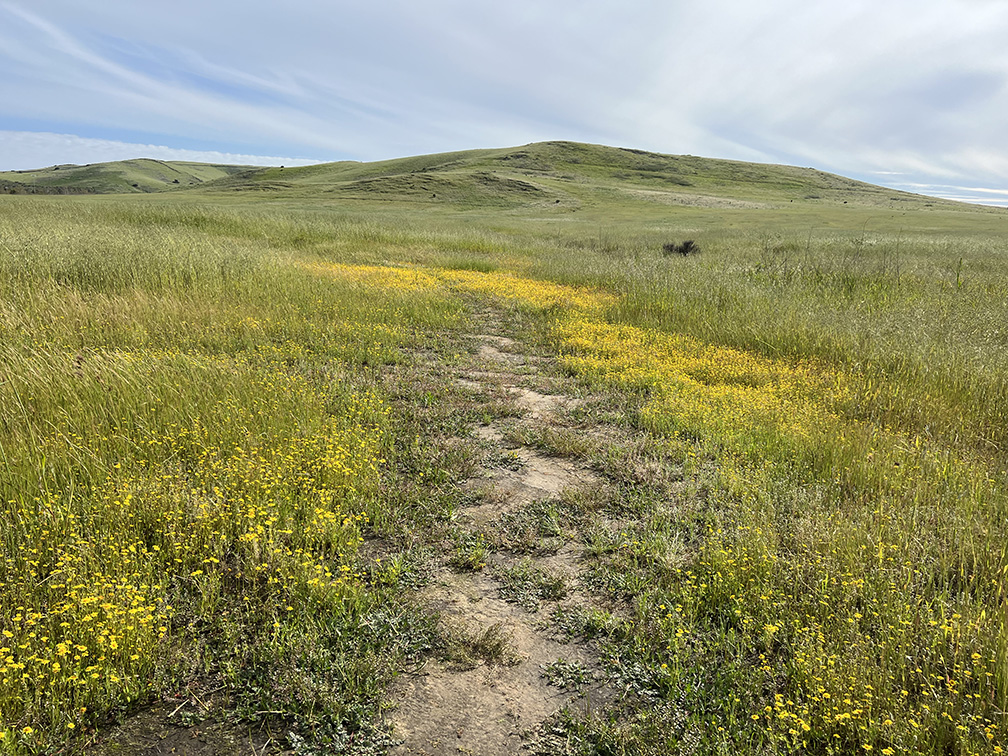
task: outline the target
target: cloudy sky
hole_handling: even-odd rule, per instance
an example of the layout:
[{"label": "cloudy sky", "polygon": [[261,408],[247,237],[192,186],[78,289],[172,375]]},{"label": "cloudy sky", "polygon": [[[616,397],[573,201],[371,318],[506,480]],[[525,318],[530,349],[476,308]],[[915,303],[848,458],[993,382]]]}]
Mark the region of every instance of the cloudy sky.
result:
[{"label": "cloudy sky", "polygon": [[1008,205],[1008,3],[1003,0],[703,0],[494,0],[287,0],[283,3],[229,0],[0,0],[0,170],[140,157],[286,165],[346,159],[371,160],[467,148],[512,146],[547,139],[564,139],[679,153],[808,166],[914,191]]}]

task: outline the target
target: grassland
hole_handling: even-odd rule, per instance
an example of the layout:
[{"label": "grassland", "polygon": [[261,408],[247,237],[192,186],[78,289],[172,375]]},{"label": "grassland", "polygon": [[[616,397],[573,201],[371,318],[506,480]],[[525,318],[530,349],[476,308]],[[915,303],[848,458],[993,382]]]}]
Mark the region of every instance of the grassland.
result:
[{"label": "grassland", "polygon": [[[870,187],[815,171],[557,143],[366,164],[341,164],[224,176],[195,190],[123,197],[0,197],[0,665],[0,747],[11,754],[82,748],[151,700],[203,700],[199,715],[268,734],[304,752],[374,752],[390,742],[383,718],[397,674],[428,659],[503,659],[507,650],[460,638],[421,597],[434,565],[447,558],[458,570],[481,570],[489,558],[569,542],[578,556],[574,599],[529,566],[499,571],[511,587],[535,581],[531,607],[550,599],[550,626],[588,648],[612,695],[591,712],[567,711],[546,722],[536,748],[565,753],[1001,753],[1008,738],[1008,532],[1008,214]],[[483,462],[473,429],[515,411],[505,398],[489,402],[457,386],[454,373],[489,320],[555,368],[551,380],[586,401],[566,429],[542,424],[513,430],[542,453],[575,460],[602,481],[593,492],[533,507],[519,539],[514,517],[475,528],[460,524],[473,472]],[[704,251],[698,257],[667,257],[661,245],[690,238]]]},{"label": "grassland", "polygon": [[187,187],[255,170],[248,166],[223,165],[176,161],[163,161],[145,158],[140,159],[81,165],[57,165],[42,169],[0,172],[0,193],[15,194],[92,194],[153,192]]}]

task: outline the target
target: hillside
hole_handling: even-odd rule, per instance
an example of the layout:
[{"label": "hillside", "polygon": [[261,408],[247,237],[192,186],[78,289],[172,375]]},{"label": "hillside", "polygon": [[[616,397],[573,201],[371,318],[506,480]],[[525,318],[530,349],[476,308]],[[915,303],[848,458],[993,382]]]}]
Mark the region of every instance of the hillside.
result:
[{"label": "hillside", "polygon": [[248,166],[225,165],[178,161],[164,161],[142,158],[138,159],[83,165],[57,165],[35,170],[0,172],[0,191],[7,193],[85,194],[153,192],[197,185],[250,170]]},{"label": "hillside", "polygon": [[297,196],[310,195],[345,199],[498,208],[540,206],[574,209],[593,205],[648,204],[681,206],[751,208],[784,203],[846,203],[903,207],[930,205],[954,207],[955,203],[868,184],[810,168],[744,162],[682,155],[666,155],[631,149],[566,142],[545,142],[512,148],[461,151],[364,163],[347,161],[292,168],[271,168],[160,161],[143,159],[78,166],[55,166],[39,170],[0,173],[0,190],[7,192],[86,193],[148,192],[184,189],[232,192],[254,191]]},{"label": "hillside", "polygon": [[223,178],[204,187],[210,190],[247,190],[338,195],[347,198],[401,202],[488,206],[558,205],[570,208],[588,204],[644,203],[717,207],[757,207],[764,203],[797,202],[850,202],[875,205],[956,204],[860,182],[811,168],[763,164],[681,155],[666,155],[633,149],[565,142],[546,142],[511,148],[444,153],[368,163],[341,162],[294,168],[270,168]]}]

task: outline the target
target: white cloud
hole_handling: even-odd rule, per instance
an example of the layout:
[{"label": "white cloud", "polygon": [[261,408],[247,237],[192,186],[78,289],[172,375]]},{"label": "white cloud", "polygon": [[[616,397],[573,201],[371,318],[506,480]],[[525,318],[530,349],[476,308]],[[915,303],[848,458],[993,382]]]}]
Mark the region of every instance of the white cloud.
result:
[{"label": "white cloud", "polygon": [[1008,4],[974,0],[850,0],[839,5],[785,0],[670,3],[665,0],[585,0],[577,5],[529,0],[493,4],[454,0],[385,0],[372,4],[290,0],[283,4],[193,0],[154,4],[123,0],[0,0],[0,128],[89,134],[124,141],[214,145],[223,152],[367,159],[560,138],[714,156],[809,165],[848,175],[885,171],[912,174],[912,180],[978,185],[999,183],[1008,165],[1003,129],[1008,107]]},{"label": "white cloud", "polygon": [[240,154],[224,152],[181,149],[161,145],[139,144],[61,134],[33,132],[0,131],[0,170],[25,170],[69,163],[82,164],[140,158],[226,164],[272,166],[283,165],[309,165],[320,161],[302,158]]},{"label": "white cloud", "polygon": [[910,192],[952,200],[976,204],[980,204],[1004,207],[1008,207],[1008,189],[996,189],[983,187],[922,183],[901,183],[892,185],[892,187]]}]

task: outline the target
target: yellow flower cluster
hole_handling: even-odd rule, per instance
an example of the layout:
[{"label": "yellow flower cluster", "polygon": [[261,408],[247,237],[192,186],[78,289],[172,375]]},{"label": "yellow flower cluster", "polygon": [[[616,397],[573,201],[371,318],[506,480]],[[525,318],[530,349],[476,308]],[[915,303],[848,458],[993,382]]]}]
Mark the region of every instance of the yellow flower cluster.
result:
[{"label": "yellow flower cluster", "polygon": [[835,418],[831,405],[845,398],[847,387],[842,379],[807,363],[791,364],[732,349],[704,344],[692,338],[624,325],[615,325],[579,313],[558,322],[555,331],[565,349],[562,362],[573,371],[602,381],[647,390],[651,398],[642,411],[642,419],[656,430],[681,432],[701,436],[716,436],[728,443],[744,441],[769,432],[806,440],[812,431]]},{"label": "yellow flower cluster", "polygon": [[616,301],[613,296],[591,288],[571,286],[531,279],[506,272],[484,273],[466,270],[441,270],[437,272],[438,278],[450,287],[457,290],[513,302],[530,309],[545,310],[573,308],[598,315],[608,305]]},{"label": "yellow flower cluster", "polygon": [[575,287],[531,279],[506,272],[483,273],[478,271],[432,268],[331,264],[317,264],[309,268],[317,272],[379,288],[403,291],[420,291],[447,290],[494,297],[530,308],[541,309],[574,307],[596,313],[615,300],[611,295],[584,287]]},{"label": "yellow flower cluster", "polygon": [[[933,587],[919,560],[919,539],[891,509],[897,501],[915,508],[952,498],[967,511],[980,512],[994,490],[993,476],[952,451],[866,421],[850,410],[865,389],[856,376],[809,361],[788,361],[706,343],[687,336],[607,321],[608,294],[500,273],[406,268],[342,269],[342,273],[377,286],[433,287],[494,298],[546,314],[564,366],[587,379],[632,390],[645,396],[639,420],[656,432],[694,440],[700,455],[717,459],[717,480],[739,523],[733,535],[711,530],[689,569],[678,570],[678,593],[654,616],[642,608],[645,623],[653,622],[672,660],[709,631],[700,620],[733,629],[733,643],[743,657],[756,661],[763,689],[778,690],[771,701],[745,716],[788,750],[801,750],[814,739],[826,750],[843,751],[854,742],[883,753],[911,751],[948,726],[962,743],[994,743],[1002,737],[995,705],[1004,676],[998,669],[998,626],[985,618],[982,600],[952,599]],[[845,511],[799,513],[783,533],[773,523],[775,476],[793,476],[792,484],[826,480],[824,489],[857,502],[879,502],[856,521]],[[647,564],[659,545],[629,539],[619,547],[625,558]],[[980,584],[960,570],[977,595],[996,595],[1004,587],[998,576]]]},{"label": "yellow flower cluster", "polygon": [[394,289],[400,291],[428,291],[438,288],[440,282],[438,277],[427,271],[412,267],[376,266],[370,265],[323,264],[317,263],[305,266],[308,270],[342,279],[380,288]]},{"label": "yellow flower cluster", "polygon": [[170,585],[186,584],[200,598],[198,612],[212,614],[223,590],[241,591],[260,584],[277,596],[276,605],[337,600],[354,582],[353,562],[366,518],[361,505],[374,491],[380,473],[388,409],[374,392],[347,393],[336,408],[302,375],[256,359],[152,354],[119,355],[109,363],[123,365],[120,380],[128,381],[128,364],[145,370],[151,361],[166,360],[185,373],[177,390],[186,393],[185,383],[215,382],[219,397],[186,422],[160,424],[154,419],[168,410],[158,401],[149,402],[145,414],[130,418],[130,423],[80,432],[57,430],[36,440],[42,456],[99,460],[118,447],[131,450],[104,469],[88,491],[47,485],[37,496],[8,501],[0,571],[0,722],[17,722],[30,710],[33,735],[21,732],[18,738],[28,744],[45,729],[79,727],[86,711],[147,694],[158,649],[170,638],[174,609],[169,604]]}]

